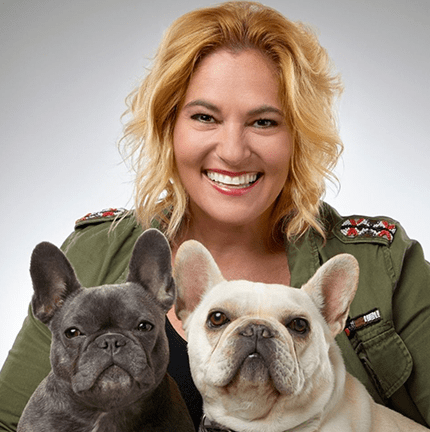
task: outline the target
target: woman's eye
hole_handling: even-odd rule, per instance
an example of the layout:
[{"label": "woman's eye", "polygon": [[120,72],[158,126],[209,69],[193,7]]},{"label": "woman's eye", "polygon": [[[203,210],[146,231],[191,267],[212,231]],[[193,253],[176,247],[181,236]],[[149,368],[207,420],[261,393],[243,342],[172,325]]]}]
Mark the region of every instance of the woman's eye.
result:
[{"label": "woman's eye", "polygon": [[215,122],[215,118],[214,120],[213,116],[206,114],[196,114],[191,116],[192,119],[195,120],[199,121],[203,123],[213,123]]},{"label": "woman's eye", "polygon": [[259,119],[254,122],[254,125],[259,128],[265,128],[274,127],[278,125],[278,122],[274,120],[268,119]]}]

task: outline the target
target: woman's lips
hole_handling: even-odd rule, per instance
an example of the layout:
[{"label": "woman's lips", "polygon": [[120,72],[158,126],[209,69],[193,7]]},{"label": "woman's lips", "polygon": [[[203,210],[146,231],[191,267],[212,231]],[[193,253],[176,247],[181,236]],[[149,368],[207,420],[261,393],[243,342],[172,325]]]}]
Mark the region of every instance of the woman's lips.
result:
[{"label": "woman's lips", "polygon": [[207,170],[203,172],[208,179],[209,179],[213,187],[220,192],[227,195],[238,196],[243,195],[255,186],[262,175],[262,173],[256,172],[240,172],[236,173],[220,170]]}]

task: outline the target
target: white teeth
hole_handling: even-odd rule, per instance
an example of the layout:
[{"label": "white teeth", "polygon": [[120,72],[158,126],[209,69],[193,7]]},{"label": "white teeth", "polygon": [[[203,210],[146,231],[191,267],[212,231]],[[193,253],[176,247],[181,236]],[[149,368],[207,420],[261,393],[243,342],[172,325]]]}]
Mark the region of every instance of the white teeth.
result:
[{"label": "white teeth", "polygon": [[248,186],[256,181],[258,176],[257,174],[246,174],[232,177],[225,175],[220,174],[212,171],[207,171],[208,178],[215,182],[230,186],[239,186],[241,187]]}]

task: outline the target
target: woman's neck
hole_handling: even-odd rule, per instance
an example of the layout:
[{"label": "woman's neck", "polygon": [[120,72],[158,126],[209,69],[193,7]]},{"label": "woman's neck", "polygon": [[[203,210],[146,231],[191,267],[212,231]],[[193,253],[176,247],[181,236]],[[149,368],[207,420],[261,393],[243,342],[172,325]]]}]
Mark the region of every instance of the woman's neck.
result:
[{"label": "woman's neck", "polygon": [[[178,245],[187,240],[197,240],[210,250],[212,254],[223,254],[237,250],[243,253],[247,251],[252,251],[264,254],[278,251],[283,249],[283,241],[276,242],[272,235],[272,226],[269,217],[263,216],[257,220],[246,225],[237,225],[233,223],[228,224],[212,220],[206,217],[198,216],[193,215],[183,227],[177,238]],[[278,236],[282,239],[282,234]]]},{"label": "woman's neck", "polygon": [[209,250],[220,269],[226,279],[245,279],[268,283],[289,282],[286,271],[287,259],[282,241],[276,242],[272,237],[271,225],[267,222],[251,224],[244,226],[221,224],[204,219],[195,218],[190,220],[183,228],[173,248],[173,255],[175,255],[177,248],[185,241],[193,239],[199,241]]}]

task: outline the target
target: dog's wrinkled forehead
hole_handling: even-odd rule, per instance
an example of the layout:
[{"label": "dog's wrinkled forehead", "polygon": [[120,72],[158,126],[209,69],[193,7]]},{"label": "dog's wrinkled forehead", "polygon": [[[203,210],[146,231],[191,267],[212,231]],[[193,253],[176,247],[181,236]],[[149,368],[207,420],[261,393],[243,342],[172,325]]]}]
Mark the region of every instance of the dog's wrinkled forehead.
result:
[{"label": "dog's wrinkled forehead", "polygon": [[287,315],[295,314],[300,315],[308,315],[309,311],[315,309],[315,306],[309,297],[301,290],[282,285],[257,283],[246,281],[232,281],[220,283],[205,295],[199,309],[209,312],[216,309],[220,309],[234,313],[238,316],[253,315],[261,317],[269,317],[280,320]]},{"label": "dog's wrinkled forehead", "polygon": [[160,319],[163,315],[161,308],[157,308],[155,304],[152,296],[148,293],[138,288],[134,289],[133,283],[115,285],[106,285],[98,287],[84,289],[76,296],[69,301],[69,305],[64,312],[63,321],[73,320],[85,324],[103,325],[106,327],[122,326],[126,327],[132,325],[136,320],[144,317],[154,319],[152,320]]}]

